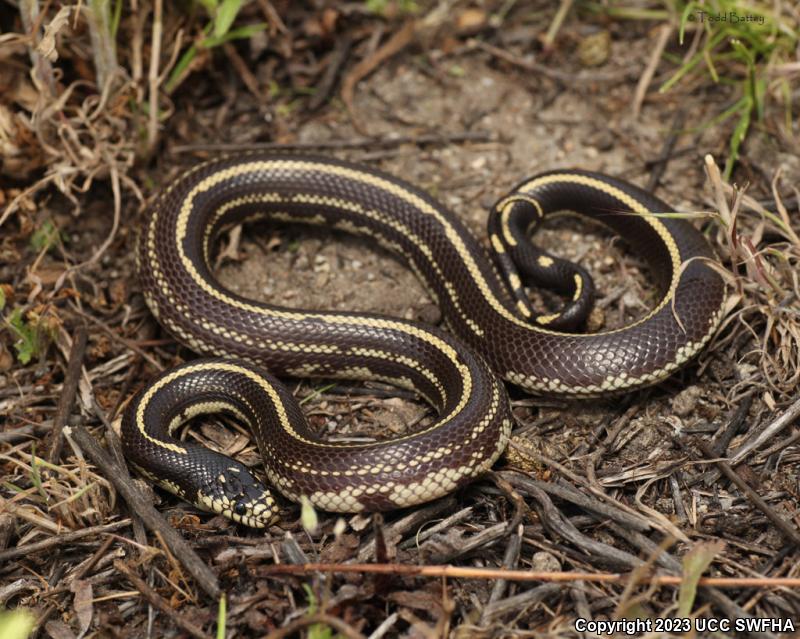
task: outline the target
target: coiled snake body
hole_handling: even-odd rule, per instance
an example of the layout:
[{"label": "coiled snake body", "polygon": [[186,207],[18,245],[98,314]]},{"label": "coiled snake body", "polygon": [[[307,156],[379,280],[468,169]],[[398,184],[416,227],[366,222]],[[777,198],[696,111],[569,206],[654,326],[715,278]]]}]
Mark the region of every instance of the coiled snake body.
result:
[{"label": "coiled snake body", "polygon": [[[549,172],[523,182],[495,206],[488,226],[495,264],[463,225],[435,199],[398,179],[372,169],[332,159],[281,155],[250,155],[199,164],[170,186],[151,207],[139,241],[137,261],[145,299],[162,326],[193,351],[220,359],[196,360],[159,376],[130,403],[123,420],[123,442],[128,459],[144,474],[195,504],[251,526],[265,526],[278,512],[272,496],[244,465],[198,445],[171,437],[176,427],[194,415],[224,411],[251,425],[265,461],[267,477],[288,498],[305,497],[320,509],[343,512],[390,509],[421,503],[447,493],[487,470],[504,450],[513,423],[501,378],[537,393],[587,397],[632,389],[660,381],[691,358],[710,339],[721,318],[724,293],[722,279],[700,259],[712,257],[704,238],[687,222],[651,214],[670,210],[663,202],[630,185],[598,174],[576,171]],[[369,237],[406,260],[437,302],[452,334],[430,326],[373,314],[295,310],[244,299],[219,285],[209,267],[215,237],[230,224],[265,217],[276,221],[320,225]],[[586,214],[618,230],[647,260],[662,292],[659,303],[643,319],[622,328],[595,334],[571,334],[560,330],[580,322],[591,304],[592,281],[581,268],[535,249],[527,237],[546,215],[565,210]],[[370,444],[330,444],[311,433],[292,395],[260,367],[277,376],[373,379],[415,390],[436,408],[439,417],[424,430],[389,441]],[[563,292],[571,299],[559,314],[537,316],[530,307],[523,283],[536,280]]]}]

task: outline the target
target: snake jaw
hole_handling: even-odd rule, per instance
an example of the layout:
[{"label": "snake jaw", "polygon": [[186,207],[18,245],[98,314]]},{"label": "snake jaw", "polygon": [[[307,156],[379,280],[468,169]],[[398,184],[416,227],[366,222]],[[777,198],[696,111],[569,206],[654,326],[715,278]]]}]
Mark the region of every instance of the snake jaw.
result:
[{"label": "snake jaw", "polygon": [[243,465],[235,464],[222,471],[198,491],[196,502],[211,511],[222,515],[238,523],[256,528],[263,528],[271,524],[277,517],[276,503],[270,491]]}]

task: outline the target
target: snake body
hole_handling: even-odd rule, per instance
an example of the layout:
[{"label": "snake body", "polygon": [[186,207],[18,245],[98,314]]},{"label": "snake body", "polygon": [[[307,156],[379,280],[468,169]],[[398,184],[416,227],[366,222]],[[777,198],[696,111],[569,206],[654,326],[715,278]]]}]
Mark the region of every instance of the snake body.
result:
[{"label": "snake body", "polygon": [[[494,207],[488,230],[495,261],[489,260],[475,238],[441,203],[400,179],[366,167],[327,158],[260,154],[214,160],[197,166],[168,187],[149,209],[136,254],[144,297],[157,320],[191,350],[216,358],[191,362],[157,377],[129,405],[123,420],[123,444],[131,464],[169,490],[202,507],[251,526],[264,526],[275,518],[278,509],[268,490],[239,462],[171,435],[180,424],[195,415],[223,411],[252,426],[270,482],[289,499],[308,498],[317,508],[332,511],[384,510],[417,504],[444,495],[486,471],[503,452],[513,423],[502,379],[532,391],[554,395],[589,396],[618,392],[656,383],[693,357],[712,336],[722,316],[724,282],[703,260],[713,255],[701,234],[683,220],[651,214],[670,210],[669,206],[636,187],[599,174],[577,171],[550,172],[524,181]],[[450,331],[375,314],[288,309],[243,298],[219,285],[209,265],[218,232],[235,223],[266,217],[274,221],[324,226],[368,237],[404,259],[437,302]],[[528,234],[549,214],[566,210],[588,215],[614,228],[646,258],[661,290],[660,301],[643,319],[619,329],[589,335],[560,332],[583,317],[592,299],[591,279],[582,269],[534,248]],[[309,428],[291,394],[260,367],[277,376],[379,380],[416,391],[436,409],[438,417],[423,430],[393,440],[363,445],[322,442]],[[535,315],[523,287],[535,279],[566,293],[571,299],[559,314]]]}]

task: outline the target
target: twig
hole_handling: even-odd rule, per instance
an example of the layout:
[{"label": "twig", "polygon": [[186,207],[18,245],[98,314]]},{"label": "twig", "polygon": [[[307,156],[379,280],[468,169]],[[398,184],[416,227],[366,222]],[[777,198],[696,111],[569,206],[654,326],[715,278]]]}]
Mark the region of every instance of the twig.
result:
[{"label": "twig", "polygon": [[497,473],[491,473],[490,478],[500,490],[514,506],[514,512],[511,519],[508,522],[508,532],[515,530],[522,522],[526,515],[530,514],[531,510],[520,493],[505,479]]},{"label": "twig", "polygon": [[522,592],[511,597],[488,604],[483,611],[482,622],[485,618],[487,622],[512,612],[518,613],[533,606],[548,597],[558,594],[562,589],[560,585],[556,584],[544,584]]},{"label": "twig", "polygon": [[[767,449],[759,453],[758,458],[761,459],[765,459],[771,455],[790,446],[800,440],[800,430],[797,430],[796,432]],[[1,437],[0,441],[2,441]]]},{"label": "twig", "polygon": [[223,43],[223,50],[250,93],[254,96],[259,105],[264,105],[267,101],[259,86],[258,81],[250,70],[248,66],[238,53],[235,48],[230,42]]},{"label": "twig", "polygon": [[125,520],[69,532],[59,533],[51,537],[41,541],[5,550],[0,552],[0,565],[4,562],[20,556],[25,556],[55,547],[62,547],[85,537],[108,532],[115,531],[130,525],[131,519],[125,519]]},{"label": "twig", "polygon": [[16,527],[16,519],[10,513],[4,512],[0,514],[0,552],[4,551],[7,547],[11,538],[15,531]]},{"label": "twig", "polygon": [[70,582],[73,583],[83,578],[88,572],[94,568],[101,558],[105,557],[109,549],[117,540],[114,535],[109,535],[87,561],[82,562],[76,570],[70,576]]},{"label": "twig", "polygon": [[574,0],[561,0],[559,7],[542,41],[542,46],[544,51],[550,51],[565,19],[571,8]]},{"label": "twig", "polygon": [[[714,462],[724,476],[736,485],[739,489],[743,491],[753,504],[764,513],[767,518],[775,525],[788,541],[792,542],[796,546],[800,547],[800,531],[777,514],[774,509],[769,506],[758,493],[749,486],[734,470],[728,462],[718,459]],[[705,442],[699,441],[698,446],[703,454],[712,459],[716,456],[714,451]]]},{"label": "twig", "polygon": [[[520,524],[515,535],[511,535],[503,558],[502,568],[506,570],[514,570],[518,564],[524,527]],[[481,619],[485,623],[489,621],[490,613],[486,611],[491,605],[496,603],[504,597],[508,584],[507,580],[496,580],[493,586],[490,595],[487,606],[484,608]]]},{"label": "twig", "polygon": [[632,117],[634,120],[638,118],[640,113],[642,104],[646,95],[666,45],[672,32],[673,27],[669,22],[661,26],[649,59],[648,63],[639,80],[634,95],[632,109]]},{"label": "twig", "polygon": [[161,535],[169,549],[209,596],[215,599],[219,598],[220,590],[217,578],[214,574],[189,545],[164,519],[145,496],[134,485],[128,476],[100,446],[96,440],[81,425],[65,428],[65,434],[76,442],[84,452],[112,483],[128,504],[130,510],[138,515],[150,530]]},{"label": "twig", "polygon": [[73,406],[82,370],[83,361],[87,343],[87,331],[85,326],[81,326],[77,330],[70,350],[67,368],[62,389],[53,422],[51,445],[50,453],[48,459],[52,464],[58,464],[63,450],[63,429],[67,422]]},{"label": "twig", "polygon": [[55,285],[56,290],[60,289],[67,277],[74,273],[82,270],[97,263],[106,252],[113,242],[116,236],[120,224],[122,203],[121,200],[120,175],[114,158],[110,155],[103,152],[105,163],[107,165],[111,182],[112,192],[114,205],[113,210],[112,227],[109,233],[100,246],[87,260],[78,264],[71,266],[61,274]]},{"label": "twig", "polygon": [[563,484],[555,484],[531,479],[517,472],[509,471],[503,471],[498,474],[524,493],[531,489],[541,489],[547,493],[574,504],[587,511],[616,522],[626,527],[642,532],[652,531],[653,525],[641,516],[624,511],[621,507],[616,507],[613,503],[605,504],[598,499],[592,497]]},{"label": "twig", "polygon": [[360,133],[364,133],[363,129],[356,116],[354,105],[355,88],[361,80],[365,78],[383,63],[401,51],[413,40],[416,28],[414,20],[409,20],[382,46],[373,54],[367,58],[360,61],[346,76],[342,84],[341,97],[350,116],[354,126]]},{"label": "twig", "polygon": [[635,71],[631,69],[604,73],[596,71],[572,73],[564,71],[560,71],[513,54],[505,50],[476,39],[472,39],[467,42],[468,47],[481,50],[495,57],[528,71],[542,75],[557,82],[573,84],[577,82],[617,82],[630,76]]},{"label": "twig", "polygon": [[457,547],[446,547],[431,553],[427,560],[439,563],[445,563],[451,561],[475,551],[506,537],[510,528],[507,522],[503,521],[486,528],[464,540],[460,541]]},{"label": "twig", "polygon": [[[255,567],[256,574],[261,577],[267,577],[279,575],[301,575],[317,572],[333,574],[388,574],[413,577],[454,578],[520,581],[540,581],[565,583],[583,580],[596,583],[626,583],[630,575],[625,573],[555,572],[478,568],[447,565],[366,564],[311,563],[299,565],[281,564]],[[701,577],[697,585],[736,589],[746,587],[779,587],[796,588],[800,587],[800,577]],[[648,585],[665,586],[680,586],[685,578],[675,575],[653,575],[644,583]]]},{"label": "twig", "polygon": [[282,20],[278,11],[274,8],[269,0],[257,0],[257,3],[260,7],[268,25],[269,25],[270,35],[275,35],[278,33],[289,33],[289,31]]},{"label": "twig", "polygon": [[798,398],[786,411],[771,423],[760,433],[750,441],[742,445],[730,458],[730,463],[733,467],[740,463],[754,450],[771,439],[779,432],[788,426],[800,416],[800,398]]},{"label": "twig", "polygon": [[[384,533],[385,537],[392,539],[400,538],[404,533],[417,528],[424,523],[433,520],[443,513],[452,510],[456,505],[456,500],[451,496],[433,502],[412,512],[408,515],[394,522],[385,528]],[[359,561],[365,561],[375,555],[375,539],[373,538],[363,543],[356,556]]]},{"label": "twig", "polygon": [[488,142],[497,141],[496,137],[491,132],[479,130],[450,133],[432,134],[413,136],[398,136],[378,138],[359,138],[343,140],[329,140],[313,142],[233,144],[222,143],[183,145],[174,146],[169,150],[175,154],[197,152],[247,152],[270,151],[323,150],[386,148],[392,148],[408,144],[414,144],[419,146],[432,145],[442,145],[465,142]]},{"label": "twig", "polygon": [[457,524],[463,521],[472,515],[474,507],[468,506],[443,519],[437,523],[424,529],[418,529],[417,534],[407,539],[398,545],[398,549],[407,550],[415,547],[419,547],[422,542],[443,531],[451,529]]},{"label": "twig", "polygon": [[77,306],[71,305],[70,308],[75,313],[101,329],[113,340],[121,344],[144,359],[149,363],[157,370],[162,371],[164,366],[141,348],[133,341],[123,337],[116,332],[106,324],[100,320],[78,308]]},{"label": "twig", "polygon": [[628,569],[634,569],[641,566],[642,562],[636,556],[612,546],[595,540],[583,534],[567,519],[558,510],[544,491],[537,487],[531,485],[527,491],[534,500],[534,506],[542,523],[548,531],[568,541],[593,559],[593,563],[602,564],[607,567]]},{"label": "twig", "polygon": [[155,148],[158,136],[158,127],[159,105],[158,95],[159,85],[159,67],[162,36],[162,30],[163,0],[155,0],[152,29],[150,62],[148,75],[149,97],[149,106],[147,136],[147,152],[152,153]]},{"label": "twig", "polygon": [[96,73],[96,79],[98,91],[112,82],[118,70],[118,66],[114,38],[111,32],[111,17],[110,13],[112,2],[88,2],[90,8],[88,21],[91,40],[93,57]]},{"label": "twig", "polygon": [[126,564],[120,560],[115,560],[113,566],[124,575],[151,605],[170,618],[175,624],[194,637],[198,639],[210,639],[210,636],[192,622],[176,612],[168,602],[156,592]]},{"label": "twig", "polygon": [[737,435],[744,423],[750,409],[752,405],[754,394],[750,392],[742,398],[742,400],[728,423],[717,437],[710,449],[712,453],[712,457],[716,457],[724,455],[732,439]]},{"label": "twig", "polygon": [[381,623],[370,635],[367,639],[381,639],[396,622],[398,618],[398,613],[394,612]]},{"label": "twig", "polygon": [[680,136],[686,116],[686,111],[681,108],[675,115],[667,138],[657,159],[649,164],[651,171],[646,190],[651,192],[655,190],[659,183],[673,154],[674,148]]},{"label": "twig", "polygon": [[349,36],[345,35],[337,40],[336,44],[324,73],[316,87],[316,91],[309,101],[308,106],[308,111],[315,111],[328,101],[333,91],[337,78],[349,55],[351,48],[352,42]]}]

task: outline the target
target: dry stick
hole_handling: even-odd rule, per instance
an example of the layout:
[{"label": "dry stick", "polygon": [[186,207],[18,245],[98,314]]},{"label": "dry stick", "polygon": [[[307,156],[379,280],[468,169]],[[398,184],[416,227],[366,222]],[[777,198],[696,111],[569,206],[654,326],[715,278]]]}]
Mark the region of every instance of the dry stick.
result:
[{"label": "dry stick", "polygon": [[188,620],[182,615],[177,614],[167,601],[157,593],[126,564],[120,560],[114,560],[114,567],[123,574],[152,606],[166,615],[179,627],[197,639],[210,639],[210,636],[192,622]]},{"label": "dry stick", "polygon": [[572,6],[574,0],[561,0],[560,5],[543,39],[542,44],[544,51],[548,51],[552,49],[556,38],[559,31]]},{"label": "dry stick", "polygon": [[73,405],[81,375],[83,360],[87,343],[87,331],[85,326],[81,326],[77,330],[70,350],[67,368],[53,423],[51,447],[48,459],[51,464],[58,464],[63,450],[63,429],[67,422]]},{"label": "dry stick", "polygon": [[742,445],[730,458],[730,464],[734,466],[740,463],[754,450],[763,444],[789,425],[800,416],[800,398],[798,398],[787,410],[770,424],[758,435],[750,441]]},{"label": "dry stick", "polygon": [[[456,500],[450,495],[415,510],[408,515],[390,524],[384,531],[384,535],[392,538],[401,536],[410,530],[417,528],[421,525],[438,517],[445,512],[451,511],[456,505]],[[362,544],[357,554],[357,560],[365,561],[375,555],[375,539],[371,538]]]},{"label": "dry stick", "polygon": [[[800,531],[777,514],[774,509],[767,504],[755,490],[751,487],[735,472],[730,464],[723,460],[717,459],[715,463],[721,472],[742,491],[743,491],[753,504],[764,513],[767,518],[775,525],[788,541],[792,542],[796,546],[800,547]],[[712,459],[716,456],[711,448],[704,442],[698,442],[698,446],[705,456]]]},{"label": "dry stick", "polygon": [[[366,564],[308,563],[300,565],[281,564],[256,567],[256,574],[260,577],[267,577],[279,575],[303,575],[315,572],[335,574],[391,574],[400,576],[446,578],[485,579],[491,580],[502,579],[513,581],[573,582],[582,580],[598,583],[612,583],[625,584],[629,579],[631,574],[625,573],[555,572],[475,568],[445,565]],[[745,587],[777,587],[800,588],[800,577],[704,577],[699,580],[698,585],[735,589]],[[684,581],[683,576],[671,575],[654,575],[646,581],[639,580],[640,584],[662,586],[680,586]]]},{"label": "dry stick", "polygon": [[220,588],[216,576],[188,544],[164,519],[145,496],[135,486],[127,474],[115,463],[107,452],[103,450],[94,437],[81,426],[75,426],[65,429],[65,433],[75,441],[92,461],[114,485],[127,503],[131,511],[137,514],[150,530],[161,535],[169,549],[180,562],[195,579],[202,590],[215,599],[220,595]]},{"label": "dry stick", "polygon": [[504,521],[489,527],[461,542],[457,548],[450,548],[446,547],[440,551],[430,553],[429,560],[439,563],[446,563],[497,541],[506,537],[509,530],[509,524]]},{"label": "dry stick", "polygon": [[152,42],[148,78],[149,100],[149,112],[147,132],[147,149],[148,153],[154,152],[158,136],[158,126],[159,106],[158,102],[159,80],[159,68],[162,37],[162,30],[163,0],[155,0],[152,30]]},{"label": "dry stick", "polygon": [[210,144],[178,145],[170,148],[171,152],[176,154],[192,152],[237,152],[307,150],[334,150],[386,148],[392,148],[408,144],[414,144],[420,146],[438,144],[442,145],[446,144],[464,142],[488,142],[497,141],[497,137],[489,131],[479,130],[450,133],[398,136],[394,137],[359,138],[343,140],[331,140],[311,142],[277,143],[271,142],[244,144],[230,144],[226,143]]},{"label": "dry stick", "polygon": [[681,134],[686,116],[686,111],[682,109],[676,112],[667,138],[657,159],[650,164],[651,168],[651,173],[645,190],[652,192],[656,189],[666,169],[667,165],[673,154],[675,146]]},{"label": "dry stick", "polygon": [[130,525],[132,520],[126,518],[125,520],[69,532],[60,533],[42,541],[0,551],[0,565],[4,562],[17,557],[31,554],[57,546],[63,546],[83,538],[98,534],[119,530]]},{"label": "dry stick", "polygon": [[6,443],[13,444],[20,440],[28,438],[41,436],[50,430],[52,426],[52,421],[48,421],[41,423],[25,425],[10,431],[4,432],[0,432],[0,443]]},{"label": "dry stick", "polygon": [[160,371],[164,370],[164,366],[142,349],[133,341],[125,338],[118,334],[104,322],[96,318],[74,306],[70,306],[70,310],[85,319],[99,328],[113,340],[124,346],[144,359],[155,368]]},{"label": "dry stick", "polygon": [[396,32],[373,54],[357,63],[342,81],[341,97],[354,126],[358,132],[364,134],[363,127],[357,117],[354,104],[355,89],[359,82],[365,78],[383,63],[398,53],[414,40],[416,28],[415,21],[409,20]]},{"label": "dry stick", "polygon": [[444,530],[448,530],[469,517],[473,513],[474,509],[472,506],[468,506],[443,519],[437,523],[423,530],[420,527],[416,535],[407,539],[399,544],[398,548],[402,550],[408,550],[415,547],[419,548],[421,543],[438,533]]},{"label": "dry stick", "polygon": [[746,419],[753,402],[754,392],[749,392],[743,397],[741,402],[734,412],[728,423],[716,437],[711,449],[714,457],[723,456],[727,450],[732,440],[738,433],[741,429]]},{"label": "dry stick", "polygon": [[352,41],[347,35],[338,40],[332,53],[330,59],[321,79],[317,86],[314,94],[310,99],[308,105],[308,111],[315,111],[328,101],[333,91],[337,78],[349,55],[351,49]]},{"label": "dry stick", "polygon": [[223,49],[240,77],[249,91],[255,98],[259,105],[265,105],[267,101],[264,95],[260,90],[258,81],[248,67],[247,63],[243,60],[234,47],[230,42],[223,43]]},{"label": "dry stick", "polygon": [[585,494],[564,484],[558,484],[535,480],[515,471],[502,471],[497,474],[504,478],[511,484],[524,493],[531,489],[540,489],[547,493],[573,504],[589,512],[616,522],[623,526],[642,532],[650,531],[654,528],[644,519],[638,516],[633,516],[612,504],[606,504],[590,495]]},{"label": "dry stick", "polygon": [[93,569],[100,559],[104,557],[110,548],[117,540],[115,536],[109,535],[90,558],[90,559],[81,565],[70,577],[70,582],[73,583],[81,579]]},{"label": "dry stick", "polygon": [[557,82],[573,85],[577,83],[617,82],[627,78],[637,71],[633,68],[618,71],[602,72],[594,70],[575,73],[560,71],[516,55],[510,52],[477,39],[471,39],[466,42],[468,48],[481,50],[495,57],[525,70],[541,75]]},{"label": "dry stick", "polygon": [[653,78],[666,45],[674,27],[668,23],[661,26],[660,31],[646,67],[641,76],[637,85],[634,95],[632,110],[632,118],[637,120],[641,110],[641,107]]},{"label": "dry stick", "polygon": [[[538,482],[525,477],[517,477],[521,482],[521,486],[528,482],[567,501],[570,501],[590,512],[594,518],[600,520],[601,516],[611,520],[607,525],[620,536],[627,538],[631,544],[647,554],[655,556],[658,546],[638,530],[647,530],[648,528],[640,529],[630,523],[625,518],[619,519],[620,513],[598,502],[594,502],[581,493],[565,486],[552,485],[545,482]],[[747,615],[735,603],[713,588],[703,588],[702,592],[708,599],[717,605],[730,616],[742,617]],[[681,567],[680,562],[667,552],[663,551],[658,554],[657,563],[666,569],[676,572],[680,571]],[[735,611],[735,616],[730,612]]]},{"label": "dry stick", "polygon": [[758,458],[761,459],[765,459],[777,452],[782,450],[790,446],[799,440],[800,440],[800,429],[793,434],[777,443],[769,448],[759,453]]},{"label": "dry stick", "polygon": [[[524,528],[521,523],[517,528],[517,533],[511,536],[505,552],[502,567],[503,569],[508,570],[515,569],[518,564]],[[504,597],[508,584],[507,580],[496,580],[493,586],[487,605],[490,605],[499,601]],[[488,621],[485,609],[482,615],[482,621]]]},{"label": "dry stick", "polygon": [[506,497],[514,506],[514,512],[510,521],[508,521],[508,532],[511,533],[521,524],[526,514],[530,514],[531,510],[521,494],[515,490],[511,484],[497,473],[493,473],[489,476]]},{"label": "dry stick", "polygon": [[545,599],[560,593],[563,587],[557,584],[543,584],[522,592],[511,597],[488,604],[484,610],[485,619],[489,622],[499,617],[512,613],[520,614],[520,612],[531,608]]},{"label": "dry stick", "polygon": [[[672,572],[681,572],[681,563],[663,547],[661,548],[644,534],[629,530],[611,522],[608,527],[622,538],[626,538],[631,544],[642,552],[654,558],[657,564]],[[720,608],[728,617],[743,618],[751,616],[735,602],[716,589],[708,587],[701,587],[698,592],[703,597]]]},{"label": "dry stick", "polygon": [[592,564],[603,563],[605,567],[628,570],[637,568],[643,564],[641,560],[632,554],[596,540],[581,533],[569,520],[565,518],[542,489],[531,486],[528,490],[529,495],[534,499],[534,507],[545,529],[576,546],[580,551],[592,558]]}]

